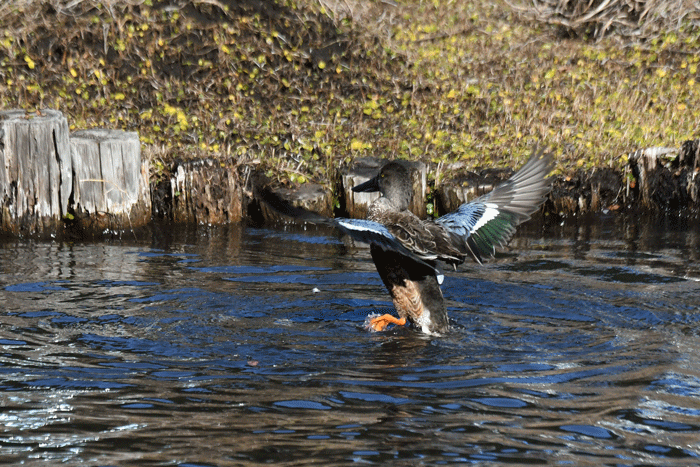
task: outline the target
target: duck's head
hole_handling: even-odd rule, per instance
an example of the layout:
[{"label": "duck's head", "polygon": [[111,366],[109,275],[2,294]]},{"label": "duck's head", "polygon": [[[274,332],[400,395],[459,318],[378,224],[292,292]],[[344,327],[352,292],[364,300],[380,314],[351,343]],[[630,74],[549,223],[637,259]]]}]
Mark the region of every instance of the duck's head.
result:
[{"label": "duck's head", "polygon": [[397,210],[407,210],[411,202],[413,191],[411,178],[408,169],[402,164],[396,161],[392,161],[383,166],[379,173],[373,178],[363,183],[352,188],[353,192],[374,192],[379,191],[386,199],[392,203]]}]

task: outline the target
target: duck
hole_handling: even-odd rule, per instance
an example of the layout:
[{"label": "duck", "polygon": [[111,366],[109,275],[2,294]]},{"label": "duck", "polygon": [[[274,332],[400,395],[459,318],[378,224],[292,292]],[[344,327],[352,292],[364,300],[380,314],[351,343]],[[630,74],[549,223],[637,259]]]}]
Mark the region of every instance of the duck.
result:
[{"label": "duck", "polygon": [[408,168],[400,161],[391,161],[385,164],[373,178],[351,189],[355,192],[379,192],[381,196],[371,203],[365,219],[337,218],[332,221],[337,228],[355,240],[369,244],[370,253],[379,275],[391,297],[398,317],[388,314],[368,317],[367,328],[373,331],[384,331],[391,325],[403,326],[410,323],[426,334],[441,335],[449,331],[449,319],[441,287],[444,277],[438,266],[439,261],[455,267],[468,259],[480,264],[495,255],[496,249],[504,247],[512,238],[518,225],[528,220],[545,201],[551,189],[552,178],[547,176],[553,170],[553,157],[543,150],[536,150],[517,172],[490,192],[460,206],[456,210],[435,219],[421,219],[409,210],[413,194],[413,186]]}]

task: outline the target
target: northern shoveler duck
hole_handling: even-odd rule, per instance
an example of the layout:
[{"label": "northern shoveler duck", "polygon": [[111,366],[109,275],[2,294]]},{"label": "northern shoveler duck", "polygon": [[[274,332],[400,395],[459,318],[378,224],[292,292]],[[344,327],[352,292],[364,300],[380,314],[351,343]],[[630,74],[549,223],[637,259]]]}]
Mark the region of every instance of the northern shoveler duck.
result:
[{"label": "northern shoveler duck", "polygon": [[404,325],[408,320],[426,333],[442,333],[448,330],[448,317],[440,286],[443,277],[436,268],[438,259],[455,267],[469,257],[479,263],[485,258],[493,256],[497,247],[503,247],[513,236],[516,226],[529,219],[544,201],[551,188],[551,181],[546,175],[554,168],[551,156],[541,151],[534,154],[517,173],[487,194],[462,205],[458,209],[435,220],[421,220],[408,209],[413,194],[409,171],[399,162],[393,161],[384,165],[375,177],[353,188],[355,192],[380,192],[381,196],[369,206],[367,219],[335,219],[335,224],[343,231],[356,240],[369,244],[371,255],[381,278],[391,295],[399,318],[387,314],[372,318],[368,326],[376,331],[383,330],[390,324]]}]

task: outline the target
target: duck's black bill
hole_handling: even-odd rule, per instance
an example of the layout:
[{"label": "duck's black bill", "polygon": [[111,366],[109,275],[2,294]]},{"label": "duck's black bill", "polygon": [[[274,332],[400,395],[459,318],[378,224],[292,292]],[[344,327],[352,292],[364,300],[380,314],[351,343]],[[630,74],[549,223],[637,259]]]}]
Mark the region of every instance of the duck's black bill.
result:
[{"label": "duck's black bill", "polygon": [[376,177],[375,177],[363,183],[352,188],[352,192],[375,192],[380,190],[380,188]]}]

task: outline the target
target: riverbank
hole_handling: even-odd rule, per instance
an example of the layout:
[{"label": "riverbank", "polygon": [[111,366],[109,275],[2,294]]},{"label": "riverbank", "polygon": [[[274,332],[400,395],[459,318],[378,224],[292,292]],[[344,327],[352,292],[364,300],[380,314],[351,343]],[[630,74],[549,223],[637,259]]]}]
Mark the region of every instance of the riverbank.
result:
[{"label": "riverbank", "polygon": [[568,176],[580,169],[625,167],[627,154],[651,146],[679,147],[683,141],[695,138],[700,96],[697,80],[700,41],[691,10],[671,29],[651,31],[641,38],[611,33],[597,40],[565,28],[540,21],[499,1],[370,3],[263,0],[252,2],[186,0],[178,3],[126,0],[65,2],[58,0],[25,0],[0,6],[0,19],[6,26],[0,45],[0,108],[54,108],[66,114],[76,130],[100,126],[138,132],[157,178],[173,159],[216,158],[256,162],[283,184],[327,183],[338,164],[363,156],[395,157],[445,165],[513,167],[522,163],[534,144],[546,145],[558,154],[557,171]]},{"label": "riverbank", "polygon": [[[150,168],[151,186],[167,185],[181,164],[211,161],[213,165],[229,165],[243,184],[252,170],[263,174],[277,186],[292,192],[312,183],[335,195],[338,169],[362,157],[399,158],[422,162],[426,167],[428,203],[444,182],[462,179],[479,167],[502,169],[521,166],[534,145],[547,146],[557,157],[555,195],[564,200],[551,208],[558,213],[611,209],[654,199],[662,210],[687,210],[693,195],[694,165],[680,173],[683,142],[696,139],[700,94],[697,82],[700,45],[696,10],[685,10],[675,22],[648,15],[625,27],[613,20],[604,32],[595,21],[566,24],[513,4],[483,0],[471,2],[318,2],[310,0],[237,2],[184,0],[178,3],[128,0],[96,1],[27,0],[0,5],[0,20],[7,27],[0,41],[0,108],[54,108],[66,114],[73,130],[101,127],[138,132]],[[634,193],[641,182],[630,155],[656,146],[676,149],[653,161],[671,174],[672,190]]]},{"label": "riverbank", "polygon": [[[271,205],[300,207],[328,217],[336,216],[363,218],[377,193],[353,193],[352,188],[371,178],[390,159],[358,158],[333,170],[330,184],[305,183],[295,187],[286,187],[270,176],[257,163],[243,163],[233,158],[225,160],[211,158],[175,161],[165,168],[170,175],[149,181],[150,161],[142,157],[138,133],[104,129],[82,130],[69,133],[67,118],[58,110],[46,109],[33,113],[17,109],[0,112],[0,155],[3,169],[0,173],[0,235],[13,237],[54,238],[99,238],[136,230],[158,220],[178,224],[220,224],[243,221],[293,221],[278,215],[289,208],[269,209]],[[688,140],[678,148],[655,147],[629,153],[624,171],[608,168],[577,171],[573,176],[553,175],[553,188],[539,212],[551,218],[563,218],[594,213],[656,214],[687,219],[698,217],[700,201],[700,140]],[[420,217],[443,215],[488,192],[513,174],[515,168],[460,169],[458,177],[439,177],[426,163],[415,161],[405,163],[413,180],[411,210]]]}]

